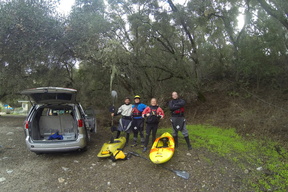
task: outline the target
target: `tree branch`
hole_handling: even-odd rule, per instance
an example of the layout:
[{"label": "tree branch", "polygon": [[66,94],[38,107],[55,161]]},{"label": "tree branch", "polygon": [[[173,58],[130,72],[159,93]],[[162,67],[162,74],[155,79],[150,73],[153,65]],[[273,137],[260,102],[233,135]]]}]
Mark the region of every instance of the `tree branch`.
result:
[{"label": "tree branch", "polygon": [[277,20],[288,30],[288,21],[282,13],[281,15],[281,11],[273,9],[265,0],[257,0],[260,4],[261,6],[266,12]]}]

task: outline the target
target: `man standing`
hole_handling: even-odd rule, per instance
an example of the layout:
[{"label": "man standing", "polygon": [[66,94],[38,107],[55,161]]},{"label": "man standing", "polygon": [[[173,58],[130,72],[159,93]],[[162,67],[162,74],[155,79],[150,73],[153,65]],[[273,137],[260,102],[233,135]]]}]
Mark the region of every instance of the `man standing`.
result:
[{"label": "man standing", "polygon": [[184,117],[184,111],[185,101],[182,99],[180,99],[177,92],[173,92],[172,95],[172,99],[169,103],[169,107],[171,112],[171,120],[173,128],[173,135],[175,143],[175,147],[178,147],[178,131],[181,131],[184,137],[188,147],[188,151],[192,149],[189,138],[188,131],[186,127],[186,121]]},{"label": "man standing", "polygon": [[137,145],[138,131],[140,134],[141,140],[141,144],[144,145],[144,136],[143,132],[144,126],[144,120],[142,116],[142,113],[147,106],[146,105],[141,103],[140,99],[141,99],[139,95],[136,95],[134,98],[135,103],[136,104],[132,105],[132,116],[133,118],[131,127],[133,131],[134,135],[133,142],[132,146],[136,146]]}]

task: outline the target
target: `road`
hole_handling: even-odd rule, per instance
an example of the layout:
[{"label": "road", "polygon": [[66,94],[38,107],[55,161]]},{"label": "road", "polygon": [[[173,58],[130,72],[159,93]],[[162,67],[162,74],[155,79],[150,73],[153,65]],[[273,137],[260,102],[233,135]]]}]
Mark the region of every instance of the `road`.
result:
[{"label": "road", "polygon": [[[183,179],[168,171],[141,158],[135,157],[125,161],[118,161],[115,163],[108,159],[98,159],[97,155],[103,143],[108,140],[110,136],[108,128],[98,127],[98,133],[94,134],[86,152],[57,153],[37,155],[27,150],[24,139],[24,134],[22,126],[24,120],[24,116],[0,116],[0,150],[0,191],[24,192],[33,191],[72,191],[70,192],[86,191],[148,191],[247,191],[247,186],[243,183],[245,180],[245,173],[232,162],[207,151],[204,149],[194,149],[188,152],[184,143],[180,143],[180,148],[177,149],[173,157],[165,166],[175,169],[188,171],[191,177],[187,180]],[[129,146],[124,151],[136,151],[148,158],[148,152],[142,154],[141,148],[133,148]]]}]

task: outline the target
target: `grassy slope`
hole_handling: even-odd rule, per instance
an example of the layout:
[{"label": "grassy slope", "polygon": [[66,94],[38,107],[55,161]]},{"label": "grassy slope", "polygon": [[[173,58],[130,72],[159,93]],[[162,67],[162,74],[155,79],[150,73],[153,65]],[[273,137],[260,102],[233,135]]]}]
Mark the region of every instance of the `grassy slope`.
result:
[{"label": "grassy slope", "polygon": [[[234,129],[226,129],[205,125],[187,125],[192,142],[194,148],[206,148],[210,151],[229,159],[239,166],[248,174],[250,174],[249,180],[247,180],[256,191],[288,191],[288,152],[276,142],[269,140],[269,138],[263,138],[262,140],[256,139],[251,135],[249,135],[245,138],[238,135]],[[159,129],[159,133],[167,132],[171,132],[171,128]],[[185,142],[183,138],[180,142]]]}]

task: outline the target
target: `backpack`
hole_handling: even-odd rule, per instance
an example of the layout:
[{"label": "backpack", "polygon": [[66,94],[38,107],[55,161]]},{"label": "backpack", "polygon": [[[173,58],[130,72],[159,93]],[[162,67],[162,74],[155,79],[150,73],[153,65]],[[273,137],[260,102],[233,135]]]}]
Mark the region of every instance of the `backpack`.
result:
[{"label": "backpack", "polygon": [[149,116],[147,118],[146,123],[151,124],[156,124],[160,122],[160,118],[157,114],[157,111],[159,106],[158,105],[156,109],[151,109],[153,108],[149,107],[151,111]]}]

